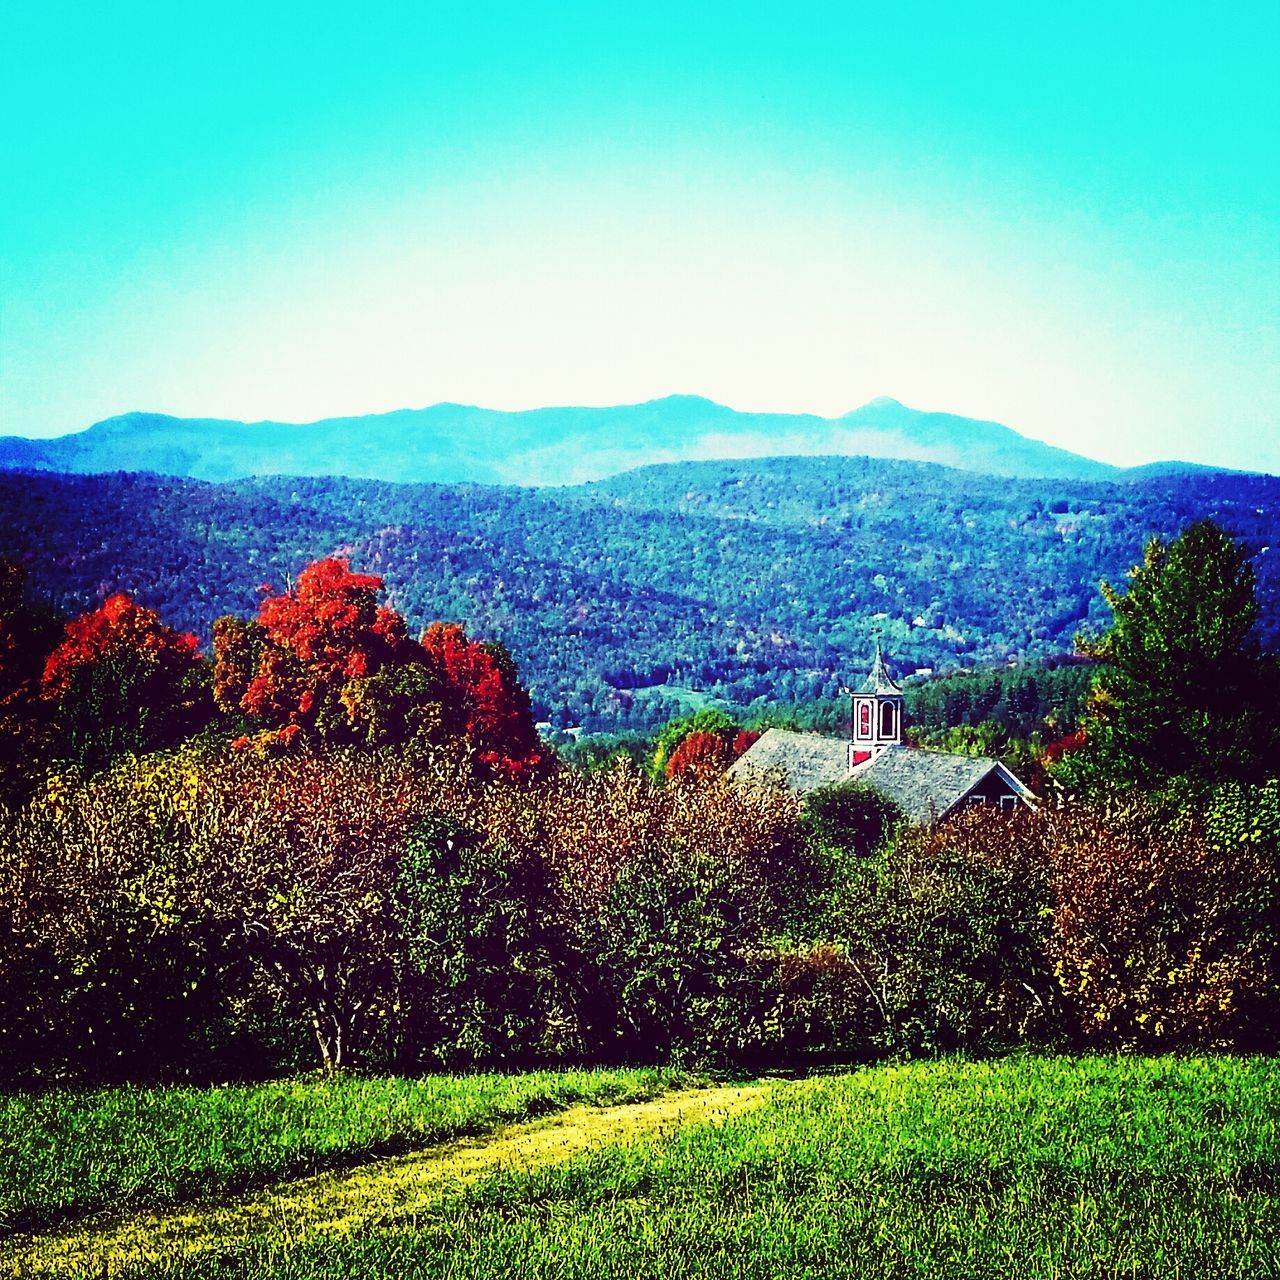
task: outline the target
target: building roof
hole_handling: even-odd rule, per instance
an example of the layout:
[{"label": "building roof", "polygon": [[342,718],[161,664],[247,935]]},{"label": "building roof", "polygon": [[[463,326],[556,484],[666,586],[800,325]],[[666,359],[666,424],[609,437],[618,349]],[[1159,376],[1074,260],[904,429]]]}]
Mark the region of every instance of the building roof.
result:
[{"label": "building roof", "polygon": [[803,794],[830,783],[849,777],[849,745],[848,740],[821,735],[770,728],[730,768],[729,775],[744,781],[775,782],[781,787],[797,794]]},{"label": "building roof", "polygon": [[880,644],[877,642],[872,670],[854,692],[860,693],[887,694],[901,694],[901,689],[893,680],[888,671]]},{"label": "building roof", "polygon": [[870,786],[895,802],[910,821],[924,825],[939,820],[994,771],[998,772],[1014,793],[1029,801],[1032,793],[1000,762],[988,757],[936,752],[891,744],[847,774],[850,780]]},{"label": "building roof", "polygon": [[929,751],[898,745],[887,746],[867,761],[849,769],[849,743],[843,739],[770,728],[730,769],[730,775],[743,781],[772,782],[801,795],[828,784],[850,781],[868,785],[896,803],[911,822],[928,825],[939,820],[957,805],[995,769],[1012,791],[1029,803],[1033,794],[996,759]]}]

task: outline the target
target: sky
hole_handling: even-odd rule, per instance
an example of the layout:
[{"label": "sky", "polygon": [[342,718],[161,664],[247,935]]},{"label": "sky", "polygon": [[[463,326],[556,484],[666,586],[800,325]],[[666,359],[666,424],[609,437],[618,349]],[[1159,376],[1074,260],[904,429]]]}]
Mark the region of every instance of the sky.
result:
[{"label": "sky", "polygon": [[686,5],[228,4],[25,3],[0,17],[0,131],[7,191],[0,205],[0,433],[49,437],[131,409],[195,416],[298,421],[454,401],[496,408],[631,403],[674,393],[703,395],[740,409],[841,414],[881,394],[918,407],[1001,421],[1028,435],[1116,464],[1171,458],[1280,472],[1280,4],[1267,3]]}]

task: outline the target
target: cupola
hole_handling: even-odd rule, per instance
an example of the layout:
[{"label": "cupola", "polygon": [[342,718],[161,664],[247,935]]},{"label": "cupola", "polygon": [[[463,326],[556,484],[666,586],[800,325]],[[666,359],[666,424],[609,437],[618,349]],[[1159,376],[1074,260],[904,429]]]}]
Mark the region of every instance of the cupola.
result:
[{"label": "cupola", "polygon": [[886,746],[903,744],[904,695],[889,673],[879,642],[877,642],[872,668],[864,681],[852,692],[852,731],[850,749],[850,764],[851,768],[879,753]]}]

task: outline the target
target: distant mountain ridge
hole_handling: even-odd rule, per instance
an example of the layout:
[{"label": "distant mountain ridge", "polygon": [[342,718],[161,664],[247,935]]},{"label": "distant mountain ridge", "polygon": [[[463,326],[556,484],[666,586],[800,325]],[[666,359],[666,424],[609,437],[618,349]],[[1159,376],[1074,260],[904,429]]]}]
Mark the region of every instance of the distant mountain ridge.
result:
[{"label": "distant mountain ridge", "polygon": [[[841,417],[741,412],[697,396],[671,396],[640,404],[599,408],[571,407],[500,411],[448,403],[381,414],[328,419],[308,424],[181,418],[134,412],[99,422],[86,430],[50,440],[0,437],[0,469],[92,474],[133,470],[216,482],[271,475],[336,476],[403,482],[557,485],[597,481],[637,467],[658,463],[792,456],[858,456],[933,463],[1002,477],[1095,480],[1127,478],[1126,471],[1024,436],[999,423],[913,409],[889,398],[879,398]],[[1181,471],[1186,463],[1156,463],[1153,469]]]}]

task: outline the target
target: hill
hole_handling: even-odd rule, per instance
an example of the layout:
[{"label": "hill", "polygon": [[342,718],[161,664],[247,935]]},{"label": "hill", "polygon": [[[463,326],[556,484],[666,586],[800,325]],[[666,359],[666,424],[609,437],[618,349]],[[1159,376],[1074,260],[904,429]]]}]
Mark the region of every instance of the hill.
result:
[{"label": "hill", "polygon": [[108,590],[128,589],[171,621],[206,638],[220,613],[252,614],[263,581],[279,584],[313,558],[336,552],[385,577],[393,604],[419,626],[436,617],[463,621],[475,634],[506,641],[531,685],[540,716],[599,729],[650,725],[687,703],[690,688],[742,704],[761,697],[790,703],[836,696],[881,634],[900,672],[990,664],[1069,651],[1075,631],[1106,618],[1097,593],[1099,577],[1120,581],[1150,534],[1171,535],[1197,516],[1212,515],[1254,551],[1266,641],[1275,648],[1280,635],[1280,478],[1197,473],[1135,482],[995,479],[932,465],[865,459],[779,459],[657,466],[576,488],[542,489],[472,485],[404,485],[336,478],[251,479],[219,484],[142,475],[0,474],[0,554],[25,561],[34,587],[66,612],[79,612]]},{"label": "hill", "polygon": [[911,409],[891,399],[879,399],[836,420],[806,415],[743,413],[694,396],[673,396],[643,404],[602,408],[551,408],[510,413],[445,403],[426,408],[300,424],[177,418],[136,412],[99,422],[84,431],[50,440],[0,437],[0,468],[86,474],[138,470],[218,482],[261,475],[340,475],[397,482],[563,484],[599,479],[643,464],[786,454],[864,456],[933,462],[1000,476],[1100,479],[1121,474],[1114,468],[1028,438],[1001,424]]}]

